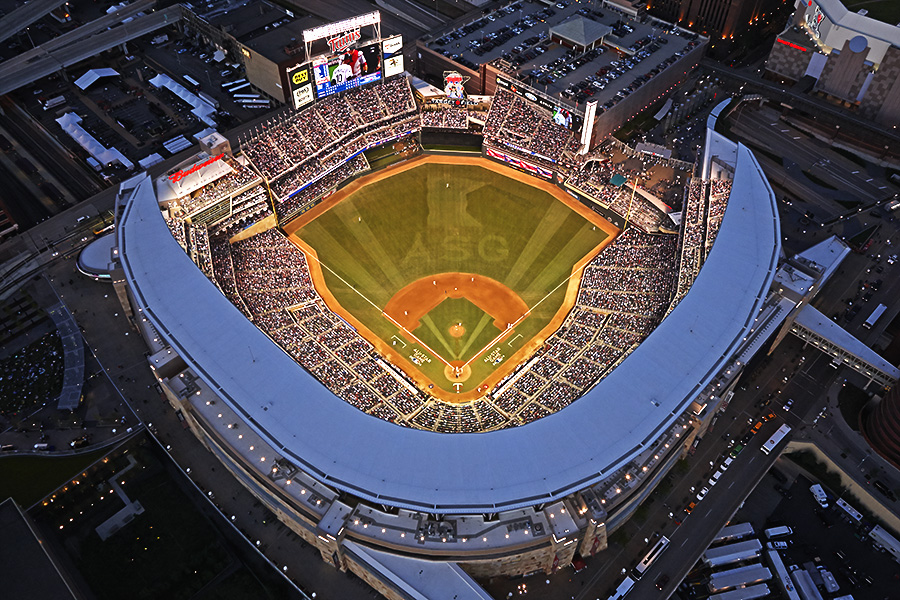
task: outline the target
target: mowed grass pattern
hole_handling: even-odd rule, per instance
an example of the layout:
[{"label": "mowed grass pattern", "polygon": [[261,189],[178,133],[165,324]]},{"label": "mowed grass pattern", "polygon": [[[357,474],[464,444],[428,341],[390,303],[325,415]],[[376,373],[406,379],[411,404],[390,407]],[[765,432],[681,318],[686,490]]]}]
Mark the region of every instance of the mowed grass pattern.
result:
[{"label": "mowed grass pattern", "polygon": [[[413,331],[417,338],[441,354],[447,360],[467,361],[472,355],[498,336],[502,332],[495,325],[492,317],[465,298],[447,298],[422,318],[420,326]],[[465,330],[461,337],[454,337],[448,333],[454,324],[462,324]]]},{"label": "mowed grass pattern", "polygon": [[[476,273],[497,280],[516,292],[529,307],[537,307],[515,330],[518,346],[538,333],[560,308],[573,265],[607,238],[606,233],[550,195],[515,179],[515,171],[508,177],[477,166],[427,163],[365,186],[295,233],[318,252],[327,286],[341,305],[390,345],[399,329],[380,314],[382,309],[396,292],[415,280],[446,272]],[[420,368],[426,376],[445,389],[452,389],[442,373],[443,365],[436,359]],[[478,360],[473,363],[473,375],[461,392],[476,387],[496,367]],[[518,348],[515,343],[502,352],[507,357]],[[468,332],[473,332],[478,323],[464,323]],[[438,329],[435,335],[451,336]],[[402,354],[409,355],[411,348],[405,347]]]}]

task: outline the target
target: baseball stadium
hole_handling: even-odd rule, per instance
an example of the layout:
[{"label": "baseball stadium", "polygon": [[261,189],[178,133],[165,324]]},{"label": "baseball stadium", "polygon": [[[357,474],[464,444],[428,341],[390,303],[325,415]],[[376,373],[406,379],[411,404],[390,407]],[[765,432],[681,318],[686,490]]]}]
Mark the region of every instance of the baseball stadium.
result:
[{"label": "baseball stadium", "polygon": [[612,159],[612,147],[586,148],[545,109],[505,90],[470,102],[422,103],[412,79],[403,72],[323,97],[303,108],[286,110],[238,141],[236,149],[218,133],[201,141],[199,154],[157,180],[143,174],[122,184],[117,203],[117,269],[112,278],[148,344],[150,365],[170,402],[194,433],[253,494],[337,569],[352,571],[388,598],[428,597],[426,577],[413,586],[405,573],[440,570],[442,584],[478,587],[473,579],[551,571],[606,547],[606,537],[626,520],[706,427],[734,384],[773,279],[781,247],[774,197],[751,151],[711,131],[703,164],[687,172],[676,212],[660,199],[660,190]]}]

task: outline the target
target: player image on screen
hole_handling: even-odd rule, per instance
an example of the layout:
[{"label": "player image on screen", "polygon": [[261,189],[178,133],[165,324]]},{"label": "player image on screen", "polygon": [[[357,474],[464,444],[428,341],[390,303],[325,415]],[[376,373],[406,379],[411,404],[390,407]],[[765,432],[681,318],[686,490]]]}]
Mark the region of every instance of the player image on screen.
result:
[{"label": "player image on screen", "polygon": [[557,108],[554,112],[552,117],[554,122],[557,124],[567,128],[571,128],[572,124],[572,116],[570,112],[566,110],[561,108]]},{"label": "player image on screen", "polygon": [[346,63],[342,63],[335,68],[331,75],[331,84],[336,86],[340,85],[353,78],[354,75],[352,67]]},{"label": "player image on screen", "polygon": [[348,49],[342,52],[328,56],[323,56],[313,60],[313,72],[316,90],[316,96],[320,98],[379,80],[382,76],[381,69],[381,63],[380,44],[371,44],[357,48]]}]

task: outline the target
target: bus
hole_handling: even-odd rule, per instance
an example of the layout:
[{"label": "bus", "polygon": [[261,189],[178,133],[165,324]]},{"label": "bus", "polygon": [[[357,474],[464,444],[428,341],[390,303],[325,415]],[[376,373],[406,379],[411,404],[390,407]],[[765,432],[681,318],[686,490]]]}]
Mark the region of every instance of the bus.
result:
[{"label": "bus", "polygon": [[761,451],[765,454],[769,454],[783,439],[791,430],[791,427],[784,423],[761,447]]},{"label": "bus", "polygon": [[64,104],[66,100],[64,96],[60,95],[50,99],[43,102],[43,109],[48,110]]},{"label": "bus", "polygon": [[190,76],[186,74],[182,76],[184,80],[188,83],[193,92],[197,92],[200,88],[200,82]]},{"label": "bus", "polygon": [[887,307],[883,304],[879,304],[868,318],[863,324],[863,327],[867,329],[871,329],[885,312]]},{"label": "bus", "polygon": [[723,528],[712,541],[712,544],[732,541],[741,539],[745,537],[752,536],[755,532],[751,523],[737,523]]},{"label": "bus", "polygon": [[663,552],[667,547],[670,541],[664,536],[662,536],[659,541],[655,544],[647,554],[633,570],[633,574],[636,579],[640,579],[643,575]]},{"label": "bus", "polygon": [[222,88],[227,90],[233,86],[236,86],[247,82],[248,81],[244,78],[229,82],[223,82],[221,85]]},{"label": "bus", "polygon": [[630,576],[626,576],[624,580],[616,589],[614,593],[610,596],[608,600],[620,600],[626,596],[631,590],[635,586],[635,582]]}]

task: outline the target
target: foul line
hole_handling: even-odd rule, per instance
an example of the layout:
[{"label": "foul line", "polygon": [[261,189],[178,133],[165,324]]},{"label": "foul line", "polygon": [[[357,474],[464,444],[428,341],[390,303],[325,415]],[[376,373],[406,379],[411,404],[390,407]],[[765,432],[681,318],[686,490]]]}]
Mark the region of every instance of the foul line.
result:
[{"label": "foul line", "polygon": [[356,293],[402,331],[406,332],[414,340],[430,352],[448,367],[453,368],[451,364],[438,353],[431,348],[389,315],[361,292],[316,257],[313,259],[323,268],[327,270],[336,277],[350,289]]},{"label": "foul line", "polygon": [[520,323],[524,319],[528,316],[543,302],[551,295],[557,291],[560,287],[568,283],[576,273],[584,270],[585,265],[583,265],[572,272],[567,278],[562,281],[535,304],[531,307],[513,323],[508,325],[506,330],[502,332],[465,363],[463,367],[467,366],[473,361],[483,354],[490,347],[497,343]]}]

